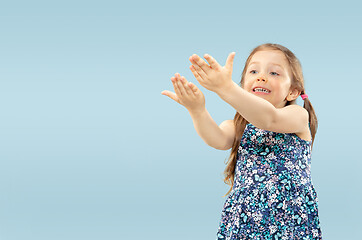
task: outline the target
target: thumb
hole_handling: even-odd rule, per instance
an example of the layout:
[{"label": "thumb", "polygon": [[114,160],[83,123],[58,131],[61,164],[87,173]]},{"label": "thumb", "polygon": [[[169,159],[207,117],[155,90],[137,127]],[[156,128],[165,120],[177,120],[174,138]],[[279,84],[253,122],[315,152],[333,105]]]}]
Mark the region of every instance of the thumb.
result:
[{"label": "thumb", "polygon": [[163,91],[162,90],[161,94],[167,96],[177,102],[178,102],[178,98],[176,94],[167,90]]},{"label": "thumb", "polygon": [[228,68],[230,70],[234,69],[233,68],[233,61],[235,56],[235,52],[231,52],[233,53],[230,53],[227,59],[226,64],[226,68]]}]

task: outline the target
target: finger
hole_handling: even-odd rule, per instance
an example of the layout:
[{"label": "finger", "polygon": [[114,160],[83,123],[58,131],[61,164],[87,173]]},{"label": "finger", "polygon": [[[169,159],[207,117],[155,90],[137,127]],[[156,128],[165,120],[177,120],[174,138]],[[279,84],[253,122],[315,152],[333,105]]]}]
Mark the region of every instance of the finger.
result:
[{"label": "finger", "polygon": [[231,69],[232,71],[234,58],[235,56],[235,52],[231,52],[233,53],[230,53],[227,59],[225,66],[227,68],[230,70]]},{"label": "finger", "polygon": [[[192,64],[192,68],[193,67],[191,70],[193,71],[194,74],[194,72],[197,73],[198,79],[196,79],[200,82],[201,80],[201,82],[205,80],[206,78],[207,80],[207,74],[199,67],[200,66],[196,64]],[[189,61],[193,62],[191,60]],[[189,58],[191,59],[191,57]]]},{"label": "finger", "polygon": [[[196,69],[199,69],[207,75],[211,68],[204,60],[197,55],[195,54],[193,54],[189,59],[193,65],[194,65]],[[201,75],[202,77],[202,72]]]},{"label": "finger", "polygon": [[190,69],[197,80],[198,82],[202,82],[204,80],[202,78],[198,73],[193,65],[192,66],[191,64]]},{"label": "finger", "polygon": [[194,97],[195,95],[194,91],[193,91],[191,82],[188,82],[182,75],[181,80],[181,82],[182,80],[184,84],[184,88],[188,96]]},{"label": "finger", "polygon": [[190,88],[195,96],[198,95],[199,91],[199,89],[195,86],[197,85],[195,85],[191,82],[188,83],[188,84]]},{"label": "finger", "polygon": [[185,77],[181,76],[180,79],[183,84],[183,86],[187,95],[191,95],[193,94],[191,89],[190,88],[188,84],[188,82]]},{"label": "finger", "polygon": [[179,84],[181,92],[184,96],[192,96],[192,94],[193,94],[191,90],[187,84],[187,79],[186,81],[185,77],[179,75],[178,78],[179,80]]},{"label": "finger", "polygon": [[177,96],[181,96],[181,92],[180,92],[175,76],[174,78],[173,85],[175,92],[177,95]]},{"label": "finger", "polygon": [[221,69],[221,67],[217,61],[211,56],[207,54],[206,55],[205,53],[204,58],[207,60],[211,67],[212,68],[216,70],[218,70],[220,67]]},{"label": "finger", "polygon": [[183,84],[180,78],[181,77],[180,74],[176,73],[176,82],[179,89],[179,92],[180,90],[182,96],[186,96],[187,94]]}]

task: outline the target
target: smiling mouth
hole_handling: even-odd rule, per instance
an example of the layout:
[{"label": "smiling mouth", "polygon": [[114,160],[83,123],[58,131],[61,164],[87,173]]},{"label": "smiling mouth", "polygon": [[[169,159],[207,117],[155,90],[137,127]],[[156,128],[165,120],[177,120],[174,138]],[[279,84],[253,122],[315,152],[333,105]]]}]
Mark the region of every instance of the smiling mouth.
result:
[{"label": "smiling mouth", "polygon": [[255,93],[262,94],[268,94],[272,91],[270,91],[266,89],[260,88],[257,88],[253,89],[254,94]]}]

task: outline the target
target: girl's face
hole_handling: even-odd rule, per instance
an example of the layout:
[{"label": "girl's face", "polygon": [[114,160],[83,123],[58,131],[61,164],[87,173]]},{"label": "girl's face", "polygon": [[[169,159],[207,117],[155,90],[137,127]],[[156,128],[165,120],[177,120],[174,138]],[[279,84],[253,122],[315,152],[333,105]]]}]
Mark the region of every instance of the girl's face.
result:
[{"label": "girl's face", "polygon": [[[298,97],[298,90],[290,91],[291,83],[291,72],[286,58],[282,52],[278,50],[264,50],[262,51],[257,51],[251,59],[246,71],[244,79],[244,89],[249,92],[270,102],[277,108],[281,108],[285,106],[286,102],[293,100]],[[256,87],[260,87],[268,91],[260,90]]]}]

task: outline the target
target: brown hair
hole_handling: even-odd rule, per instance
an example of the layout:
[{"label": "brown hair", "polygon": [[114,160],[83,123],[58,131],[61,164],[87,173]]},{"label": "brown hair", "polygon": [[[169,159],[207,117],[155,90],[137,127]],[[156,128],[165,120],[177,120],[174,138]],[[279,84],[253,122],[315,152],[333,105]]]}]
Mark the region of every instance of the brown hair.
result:
[{"label": "brown hair", "polygon": [[[253,56],[257,51],[268,50],[278,50],[284,53],[285,57],[286,57],[290,67],[292,75],[291,78],[291,88],[295,88],[301,92],[301,94],[305,94],[304,81],[301,64],[295,55],[287,48],[278,44],[266,43],[258,46],[252,50],[249,56],[246,61],[239,86],[243,87],[244,83],[245,74],[250,61]],[[241,116],[237,111],[234,118],[235,133],[236,132],[233,144],[230,155],[228,161],[224,164],[228,164],[227,165],[224,171],[224,183],[231,186],[230,190],[222,197],[225,197],[232,190],[234,183],[235,170],[236,166],[237,158],[237,154],[241,139],[242,136],[247,123],[249,123],[246,119]],[[317,118],[313,107],[311,103],[308,98],[305,98],[303,107],[308,111],[309,115],[309,121],[312,138],[312,148],[313,146],[314,140],[318,125]],[[287,101],[285,106],[295,104],[296,100],[291,101]]]}]

